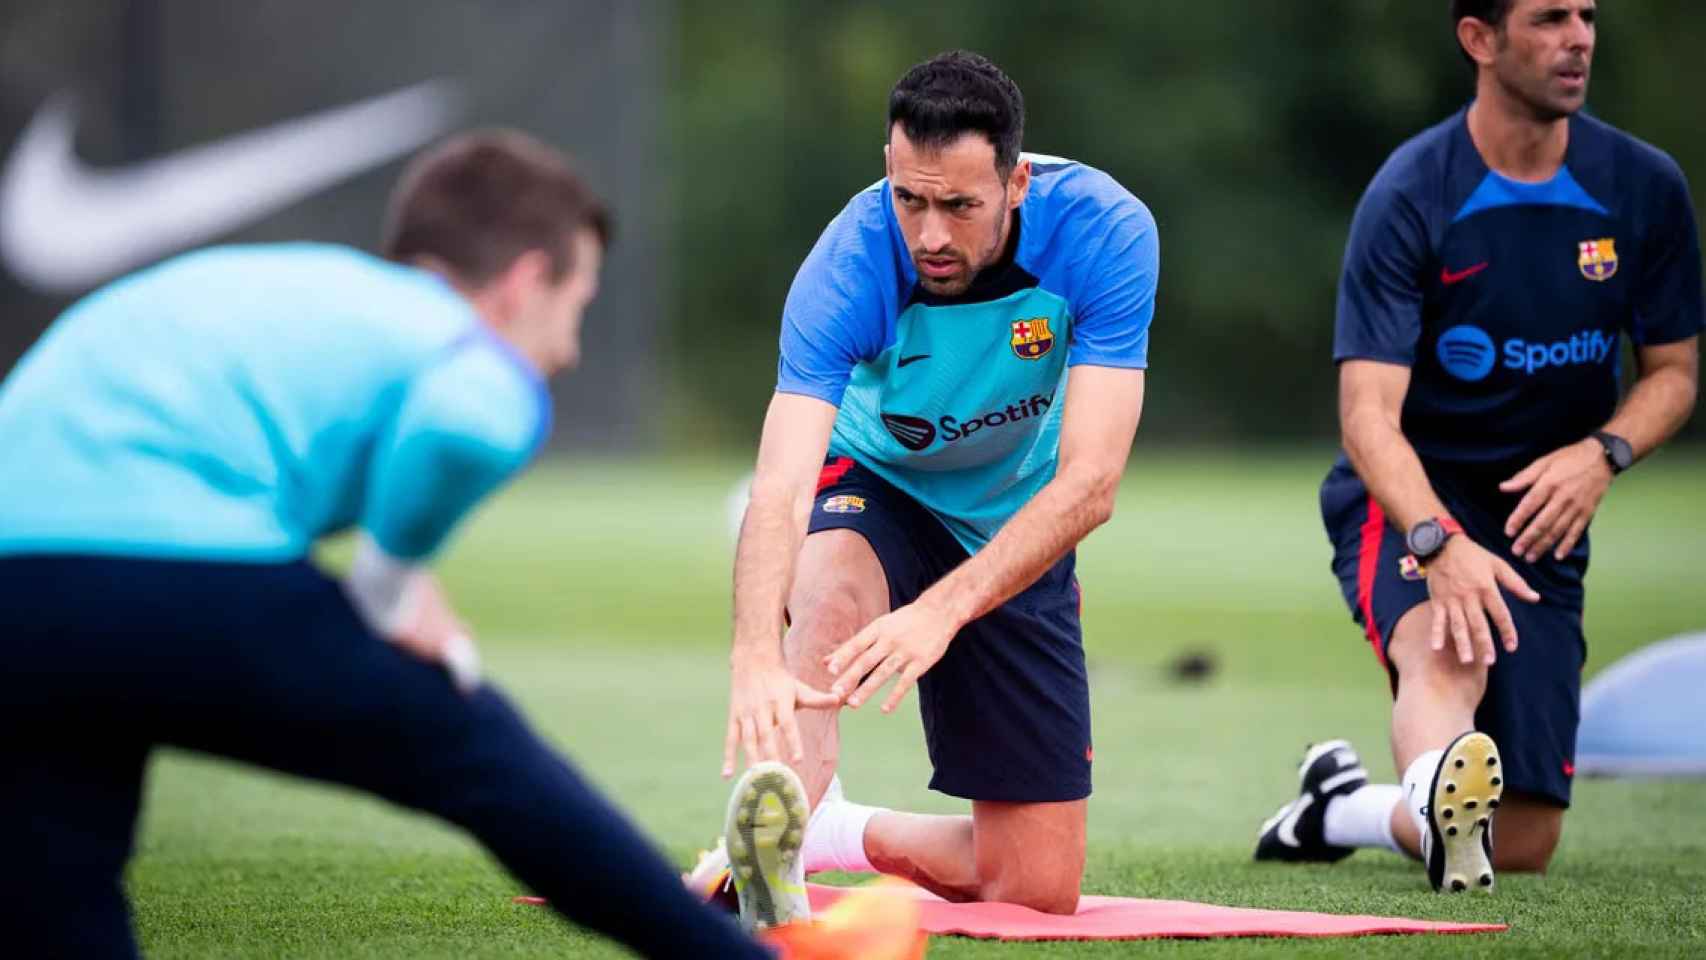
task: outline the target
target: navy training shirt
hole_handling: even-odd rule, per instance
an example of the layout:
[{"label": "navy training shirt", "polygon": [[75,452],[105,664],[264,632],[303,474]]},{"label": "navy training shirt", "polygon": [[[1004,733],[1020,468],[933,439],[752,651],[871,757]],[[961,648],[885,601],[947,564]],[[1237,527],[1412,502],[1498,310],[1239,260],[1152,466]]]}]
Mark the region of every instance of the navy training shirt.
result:
[{"label": "navy training shirt", "polygon": [[1410,366],[1413,374],[1402,412],[1401,430],[1422,457],[1437,460],[1483,464],[1524,462],[1585,437],[1611,418],[1619,398],[1620,336],[1626,333],[1636,345],[1665,344],[1696,336],[1706,323],[1698,233],[1684,176],[1669,155],[1581,112],[1570,119],[1566,160],[1553,179],[1540,183],[1516,182],[1488,169],[1468,133],[1466,108],[1396,149],[1366,190],[1353,220],[1338,294],[1334,360],[1369,359]]}]

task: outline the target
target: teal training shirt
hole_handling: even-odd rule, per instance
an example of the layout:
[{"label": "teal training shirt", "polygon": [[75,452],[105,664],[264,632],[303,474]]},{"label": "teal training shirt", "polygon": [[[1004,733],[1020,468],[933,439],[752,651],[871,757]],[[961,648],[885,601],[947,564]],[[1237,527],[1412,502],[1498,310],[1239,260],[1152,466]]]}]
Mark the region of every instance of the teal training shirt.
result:
[{"label": "teal training shirt", "polygon": [[82,300],[60,317],[0,386],[0,554],[71,553],[273,562],[302,557],[321,536],[359,524],[394,557],[418,561],[433,553],[462,515],[529,461],[549,427],[549,405],[540,374],[485,327],[466,300],[435,275],[338,246],[294,244],[219,248],[188,254],[116,282]]},{"label": "teal training shirt", "polygon": [[965,295],[938,298],[922,291],[894,213],[887,179],[856,195],[825,230],[795,278],[784,308],[777,390],[815,397],[839,406],[829,452],[853,458],[920,502],[939,517],[968,551],[976,551],[1055,474],[1067,367],[1080,364],[1144,369],[1159,270],[1156,224],[1145,205],[1100,170],[1066,159],[1026,155],[1032,162],[1033,182],[1018,214],[1008,259],[981,272]]}]

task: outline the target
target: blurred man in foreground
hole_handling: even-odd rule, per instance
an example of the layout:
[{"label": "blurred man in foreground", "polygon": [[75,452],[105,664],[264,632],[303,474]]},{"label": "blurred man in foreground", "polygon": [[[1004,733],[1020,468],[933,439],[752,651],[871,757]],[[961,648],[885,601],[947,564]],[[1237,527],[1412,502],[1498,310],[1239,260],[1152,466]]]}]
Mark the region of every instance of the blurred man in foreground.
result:
[{"label": "blurred man in foreground", "polygon": [[[890,92],[884,179],[855,196],[824,232],[794,280],[782,318],[780,378],[764,427],[736,561],[732,673],[723,774],[732,775],[738,748],[756,765],[733,791],[726,848],[745,919],[762,926],[804,913],[801,873],[822,870],[879,871],[902,876],[952,900],[1001,900],[1059,914],[1077,909],[1093,748],[1073,548],[1109,516],[1139,418],[1158,270],[1157,228],[1147,208],[1104,172],[1061,158],[1022,155],[1023,101],[1015,83],[983,56],[952,51],[913,67]],[[885,713],[916,683],[936,790],[972,801],[971,816],[926,816],[878,809],[846,801],[837,778],[839,707],[871,703],[891,678]]]},{"label": "blurred man in foreground", "polygon": [[[232,247],[191,254],[114,283],[68,310],[0,386],[0,498],[0,822],[8,837],[0,885],[0,949],[17,957],[135,955],[122,884],[151,748],[169,743],[366,790],[462,826],[565,915],[653,957],[771,956],[685,892],[663,860],[477,676],[472,644],[426,565],[467,511],[525,466],[550,428],[546,377],[577,362],[581,315],[597,289],[607,216],[558,153],[516,133],[469,134],[417,160],[394,195],[383,261],[344,247],[312,245]],[[352,572],[340,585],[306,560],[317,539],[352,526],[361,532]]]},{"label": "blurred man in foreground", "polygon": [[[1686,421],[1695,402],[1703,311],[1700,248],[1685,178],[1668,155],[1582,113],[1596,37],[1592,0],[1453,0],[1451,14],[1457,40],[1478,75],[1475,102],[1398,149],[1368,188],[1350,231],[1340,291],[1335,343],[1345,453],[1326,478],[1320,499],[1344,595],[1393,685],[1392,746],[1403,785],[1371,785],[1350,744],[1337,740],[1311,748],[1300,770],[1302,793],[1263,826],[1257,859],[1334,861],[1358,847],[1381,847],[1422,857],[1435,890],[1492,889],[1495,869],[1544,871],[1558,842],[1570,795],[1585,647],[1582,620],[1589,523],[1615,476],[1658,447]],[[1633,343],[1639,378],[1619,405],[1622,336]]]}]

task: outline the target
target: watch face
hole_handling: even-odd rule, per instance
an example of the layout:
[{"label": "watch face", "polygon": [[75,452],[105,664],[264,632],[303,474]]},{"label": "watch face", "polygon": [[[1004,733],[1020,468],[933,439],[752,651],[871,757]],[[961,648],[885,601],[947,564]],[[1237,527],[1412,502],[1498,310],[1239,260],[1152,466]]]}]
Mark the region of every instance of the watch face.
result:
[{"label": "watch face", "polygon": [[1409,532],[1407,538],[1407,546],[1413,554],[1422,559],[1430,557],[1440,549],[1445,538],[1444,530],[1436,520],[1429,519],[1416,524]]},{"label": "watch face", "polygon": [[1615,473],[1621,472],[1629,467],[1633,461],[1633,451],[1631,446],[1625,439],[1614,434],[1602,431],[1594,434],[1603,446],[1607,460]]},{"label": "watch face", "polygon": [[1628,443],[1620,438],[1613,438],[1610,448],[1611,458],[1617,470],[1621,471],[1628,468],[1632,462],[1632,448]]}]

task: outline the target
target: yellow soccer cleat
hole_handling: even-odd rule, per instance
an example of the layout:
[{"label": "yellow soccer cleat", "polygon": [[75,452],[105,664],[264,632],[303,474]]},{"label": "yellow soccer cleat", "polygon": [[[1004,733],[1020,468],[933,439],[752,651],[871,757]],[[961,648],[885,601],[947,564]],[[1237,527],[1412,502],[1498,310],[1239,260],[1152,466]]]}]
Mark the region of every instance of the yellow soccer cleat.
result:
[{"label": "yellow soccer cleat", "polygon": [[795,773],[782,763],[766,762],[753,766],[736,782],[726,816],[725,850],[737,893],[741,925],[748,930],[759,930],[810,918],[801,852],[808,813],[804,787]]}]

